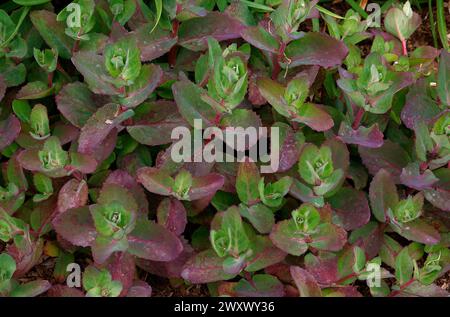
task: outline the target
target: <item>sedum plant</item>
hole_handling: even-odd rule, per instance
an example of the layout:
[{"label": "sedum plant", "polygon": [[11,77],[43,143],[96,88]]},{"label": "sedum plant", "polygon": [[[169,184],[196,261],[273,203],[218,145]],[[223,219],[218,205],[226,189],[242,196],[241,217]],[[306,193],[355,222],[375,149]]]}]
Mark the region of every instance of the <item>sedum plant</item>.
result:
[{"label": "sedum plant", "polygon": [[[359,5],[337,4],[314,0],[196,1],[89,0],[61,1],[39,0],[11,0],[0,3],[0,296],[99,297],[147,297],[161,294],[163,288],[184,296],[194,289],[208,296],[254,297],[358,297],[449,296],[445,286],[450,260],[449,202],[450,62],[441,0],[427,12],[408,1],[386,1],[380,17]],[[435,21],[436,31],[426,35],[427,24]]]}]

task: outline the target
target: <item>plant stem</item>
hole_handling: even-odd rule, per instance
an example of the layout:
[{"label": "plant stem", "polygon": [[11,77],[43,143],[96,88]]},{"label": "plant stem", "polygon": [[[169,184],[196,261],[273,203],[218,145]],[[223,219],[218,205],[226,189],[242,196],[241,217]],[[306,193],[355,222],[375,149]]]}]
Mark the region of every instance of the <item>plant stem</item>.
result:
[{"label": "plant stem", "polygon": [[413,282],[417,280],[414,277],[407,282],[402,285],[401,285],[399,290],[392,291],[387,297],[394,297],[399,294],[406,288],[413,283]]},{"label": "plant stem", "polygon": [[358,128],[360,124],[365,111],[364,110],[363,108],[359,108],[357,113],[354,119],[352,126],[353,129],[357,129]]},{"label": "plant stem", "polygon": [[282,42],[280,45],[280,47],[277,54],[275,55],[274,53],[272,60],[273,62],[272,79],[275,80],[277,79],[279,74],[281,70],[280,62],[282,61],[286,47],[286,42]]},{"label": "plant stem", "polygon": [[48,86],[50,89],[53,86],[53,82],[54,72],[49,72],[47,76]]},{"label": "plant stem", "polygon": [[405,39],[403,39],[401,40],[403,55],[407,56],[408,54],[407,48],[407,44]]},{"label": "plant stem", "polygon": [[349,4],[352,8],[354,10],[358,13],[359,13],[359,15],[365,19],[367,19],[368,15],[367,12],[362,9],[359,4],[358,4],[353,0],[346,0],[347,4]]}]

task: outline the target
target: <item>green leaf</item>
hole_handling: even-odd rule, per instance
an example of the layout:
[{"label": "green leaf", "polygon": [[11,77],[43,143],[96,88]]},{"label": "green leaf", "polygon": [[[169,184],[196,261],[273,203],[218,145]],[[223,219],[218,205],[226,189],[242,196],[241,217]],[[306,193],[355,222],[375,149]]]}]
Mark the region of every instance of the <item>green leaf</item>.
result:
[{"label": "green leaf", "polygon": [[40,173],[37,173],[33,175],[33,181],[34,185],[39,192],[43,194],[46,194],[53,193],[53,189],[52,182],[51,178],[50,178],[45,175]]},{"label": "green leaf", "polygon": [[389,173],[386,170],[382,169],[375,175],[370,185],[369,192],[370,201],[373,213],[376,219],[381,222],[385,222],[386,220],[388,210],[394,208],[397,204],[399,200],[396,187]]},{"label": "green leaf", "polygon": [[273,211],[264,205],[260,203],[255,205],[248,207],[242,204],[240,206],[240,214],[250,222],[255,228],[259,233],[266,234],[270,232],[275,222],[275,219]]},{"label": "green leaf", "polygon": [[251,205],[258,201],[259,197],[258,185],[260,180],[260,175],[257,167],[255,163],[249,162],[243,162],[239,164],[238,171],[236,179],[236,190],[239,197],[241,201],[247,205]]},{"label": "green leaf", "polygon": [[64,24],[56,21],[56,15],[49,11],[43,10],[38,11],[33,11],[30,13],[30,17],[33,24],[42,37],[48,45],[52,48],[56,50],[61,57],[66,59],[70,59],[72,55],[71,51],[74,43],[72,39],[65,34]]},{"label": "green leaf", "polygon": [[400,285],[402,285],[409,281],[412,278],[414,269],[414,264],[413,260],[410,256],[407,247],[406,247],[402,249],[402,250],[397,256],[395,262],[395,274],[397,281]]},{"label": "green leaf", "polygon": [[154,33],[153,32],[159,23],[160,19],[162,14],[163,6],[162,0],[155,0],[156,12],[156,16],[155,23],[153,27],[150,32],[150,33]]}]

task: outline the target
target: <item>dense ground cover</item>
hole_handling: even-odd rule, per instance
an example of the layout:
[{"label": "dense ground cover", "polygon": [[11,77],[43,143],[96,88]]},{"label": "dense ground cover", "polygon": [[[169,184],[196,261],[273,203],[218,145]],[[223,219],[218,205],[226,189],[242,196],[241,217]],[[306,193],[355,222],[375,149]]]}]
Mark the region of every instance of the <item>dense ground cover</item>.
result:
[{"label": "dense ground cover", "polygon": [[[444,1],[355,1],[261,0],[251,1],[203,0],[81,0],[75,1],[13,0],[0,5],[0,296],[448,296],[450,260],[450,111],[449,4]],[[216,133],[199,139],[203,149],[223,146],[222,132],[231,127],[278,128],[279,148],[271,147],[271,154],[280,153],[273,171],[263,174],[261,161],[221,162],[217,160],[177,161],[172,154],[177,144],[171,133],[176,128],[194,131],[195,119],[201,119],[202,128]],[[259,146],[268,139],[258,134]]]}]

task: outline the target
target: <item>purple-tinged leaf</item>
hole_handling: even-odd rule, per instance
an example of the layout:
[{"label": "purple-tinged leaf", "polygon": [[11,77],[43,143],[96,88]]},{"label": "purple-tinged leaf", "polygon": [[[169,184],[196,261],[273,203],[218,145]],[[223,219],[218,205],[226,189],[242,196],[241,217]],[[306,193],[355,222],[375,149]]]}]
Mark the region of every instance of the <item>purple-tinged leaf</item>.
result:
[{"label": "purple-tinged leaf", "polygon": [[192,181],[192,186],[188,193],[190,201],[197,200],[208,197],[213,197],[217,190],[221,189],[224,184],[224,176],[217,173],[212,173],[204,176],[194,177]]},{"label": "purple-tinged leaf", "polygon": [[54,86],[50,87],[49,87],[47,83],[40,81],[33,81],[35,82],[30,82],[23,86],[17,94],[16,97],[17,99],[28,100],[40,99],[52,95],[54,92],[55,88]]},{"label": "purple-tinged leaf", "polygon": [[166,198],[162,200],[157,209],[157,216],[158,224],[163,226],[170,231],[179,236],[184,232],[187,222],[187,217],[186,210],[183,205],[179,200],[172,198]]},{"label": "purple-tinged leaf", "polygon": [[83,76],[85,81],[88,85],[91,91],[97,94],[106,95],[118,95],[119,91],[111,82],[110,77],[104,65],[104,60],[102,56],[98,55],[93,52],[87,51],[81,51],[74,54],[71,60],[77,69]]},{"label": "purple-tinged leaf", "polygon": [[314,277],[307,271],[297,266],[290,266],[290,272],[292,277],[299,291],[301,297],[322,297],[321,289]]},{"label": "purple-tinged leaf", "polygon": [[298,115],[294,116],[293,119],[295,121],[301,122],[307,125],[314,130],[319,132],[324,131],[331,129],[334,125],[333,119],[331,117],[328,113],[322,106],[310,103],[304,103],[299,111]]},{"label": "purple-tinged leaf", "polygon": [[119,252],[125,252],[128,246],[127,241],[125,238],[118,240],[111,238],[98,235],[92,243],[91,248],[92,255],[94,262],[102,266],[114,253]]},{"label": "purple-tinged leaf", "polygon": [[410,222],[399,224],[391,224],[391,226],[395,231],[406,239],[429,245],[433,245],[439,243],[440,239],[440,235],[438,231],[431,225],[421,219],[417,219]]},{"label": "purple-tinged leaf", "polygon": [[147,198],[143,189],[132,176],[125,171],[119,169],[110,173],[105,181],[104,180],[104,185],[109,184],[113,184],[118,185],[126,189],[133,195],[134,199],[138,205],[139,210],[142,215],[148,215],[148,206],[149,204]]},{"label": "purple-tinged leaf", "polygon": [[212,126],[215,126],[216,110],[201,98],[202,94],[206,94],[205,90],[191,82],[186,80],[176,82],[172,85],[172,89],[175,101],[182,117],[192,126],[194,126],[194,119],[202,119],[202,123],[204,128]]},{"label": "purple-tinged leaf", "polygon": [[424,285],[417,281],[415,281],[409,285],[400,292],[395,296],[402,297],[448,297],[450,296],[449,292],[435,284]]},{"label": "purple-tinged leaf", "polygon": [[97,106],[93,98],[93,94],[84,83],[76,82],[67,84],[63,87],[56,97],[56,102],[58,110],[66,119],[78,128],[82,128],[90,117],[96,112]]},{"label": "purple-tinged leaf", "polygon": [[356,130],[355,130],[349,125],[342,121],[339,131],[339,136],[341,140],[348,144],[355,144],[370,148],[380,148],[383,144],[383,133],[379,129],[377,123],[368,128],[361,126]]},{"label": "purple-tinged leaf", "polygon": [[284,297],[285,293],[283,284],[275,277],[271,275],[263,274],[255,274],[250,281],[243,278],[237,284],[234,288],[235,295],[239,297]]},{"label": "purple-tinged leaf", "polygon": [[383,236],[384,229],[384,225],[374,221],[371,221],[364,226],[353,231],[352,232],[348,240],[349,243],[353,245],[358,246],[364,250],[368,261],[378,255],[384,239]]},{"label": "purple-tinged leaf", "polygon": [[331,288],[327,289],[327,297],[362,297],[362,294],[358,292],[357,288],[354,286],[344,286],[346,287],[341,287]]},{"label": "purple-tinged leaf", "polygon": [[107,266],[108,270],[111,274],[112,279],[121,282],[122,286],[122,291],[120,296],[128,295],[128,293],[133,284],[133,282],[136,272],[135,261],[133,256],[128,253],[124,252],[118,252],[112,256],[110,261]]},{"label": "purple-tinged leaf", "polygon": [[363,163],[371,174],[375,176],[380,169],[384,169],[391,174],[395,183],[399,183],[399,178],[402,168],[406,167],[410,161],[408,154],[400,145],[389,140],[385,140],[384,144],[378,148],[370,148],[359,146],[358,149]]},{"label": "purple-tinged leaf", "polygon": [[133,110],[128,110],[121,113],[121,109],[120,105],[114,104],[108,104],[98,109],[94,115],[90,117],[82,128],[78,142],[78,152],[85,154],[94,154],[96,147],[103,143],[113,129],[119,126],[119,124],[133,115]]},{"label": "purple-tinged leaf", "polygon": [[450,169],[444,167],[434,171],[434,174],[438,177],[439,181],[435,185],[434,189],[425,190],[425,195],[426,199],[436,207],[444,211],[450,211]]},{"label": "purple-tinged leaf", "polygon": [[66,285],[62,285],[56,284],[58,285],[53,285],[48,291],[46,295],[49,297],[85,297],[84,293],[80,290],[76,288],[70,287]]},{"label": "purple-tinged leaf", "polygon": [[54,228],[56,232],[69,242],[77,246],[87,247],[91,245],[95,239],[97,234],[94,225],[89,208],[90,207],[84,206],[78,208],[70,209],[56,216],[56,217],[52,222]]},{"label": "purple-tinged leaf", "polygon": [[308,32],[304,36],[297,40],[292,41],[287,47],[285,52],[287,57],[291,62],[289,65],[290,68],[301,65],[318,65],[327,68],[333,67],[341,65],[348,53],[348,50],[344,43],[333,38],[326,34],[322,33]]},{"label": "purple-tinged leaf", "polygon": [[319,254],[319,256],[316,256],[310,253],[305,256],[305,268],[315,279],[320,285],[329,285],[339,280],[338,274],[338,270],[337,257],[331,253],[327,253]]},{"label": "purple-tinged leaf", "polygon": [[23,276],[28,272],[36,265],[40,262],[43,250],[44,241],[41,239],[35,240],[37,241],[32,241],[28,233],[21,239],[20,243],[16,243],[7,245],[6,249],[7,253],[13,257],[15,261],[17,266],[13,276],[15,278],[19,278]]},{"label": "purple-tinged leaf", "polygon": [[9,295],[9,296],[14,297],[35,297],[44,293],[50,289],[51,285],[49,281],[45,280],[38,280],[40,279],[22,284],[21,284],[14,288]]},{"label": "purple-tinged leaf", "polygon": [[264,51],[267,51],[273,53],[278,53],[279,49],[279,44],[278,40],[274,37],[265,29],[261,26],[249,26],[244,29],[241,34],[242,38],[252,45]]},{"label": "purple-tinged leaf", "polygon": [[402,169],[402,174],[401,172],[400,179],[401,183],[409,187],[414,189],[419,190],[431,189],[432,185],[436,183],[439,179],[435,176],[432,171],[428,169],[422,172],[420,170],[419,163],[415,162],[417,163],[412,163]]},{"label": "purple-tinged leaf", "polygon": [[228,280],[236,276],[236,274],[229,274],[224,271],[223,264],[224,259],[217,256],[214,250],[211,249],[200,252],[189,259],[185,265],[181,274],[182,278],[187,281],[194,284],[198,284],[209,283],[219,281]]},{"label": "purple-tinged leaf", "polygon": [[21,129],[21,125],[19,120],[13,115],[11,115],[6,119],[0,122],[0,151],[2,150],[9,145],[17,138],[19,134]]},{"label": "purple-tinged leaf", "polygon": [[260,180],[260,175],[257,167],[255,163],[248,161],[239,163],[238,171],[236,178],[236,191],[239,197],[242,202],[249,206],[257,202],[259,198],[258,184]]},{"label": "purple-tinged leaf", "polygon": [[71,52],[74,40],[65,34],[65,27],[64,23],[56,21],[56,14],[52,12],[45,10],[38,11],[32,11],[30,14],[30,18],[32,23],[46,43],[52,48],[57,50],[59,56],[65,59],[71,59]]},{"label": "purple-tinged leaf", "polygon": [[146,62],[150,61],[162,56],[168,52],[177,42],[178,38],[172,34],[172,32],[163,29],[158,27],[151,32],[152,27],[153,29],[153,24],[145,24],[129,34],[129,36],[136,38],[136,42],[141,53],[141,61]]},{"label": "purple-tinged leaf", "polygon": [[150,285],[143,281],[135,281],[133,285],[130,287],[126,296],[127,297],[151,297],[152,293],[152,289]]},{"label": "purple-tinged leaf", "polygon": [[203,51],[208,47],[207,42],[208,37],[212,37],[219,41],[221,41],[239,38],[242,30],[244,29],[243,25],[237,20],[225,13],[215,12],[211,12],[204,17],[193,18],[182,23],[178,31],[179,40],[178,44],[186,48],[195,51]]},{"label": "purple-tinged leaf", "polygon": [[317,226],[317,231],[310,235],[312,240],[309,244],[310,246],[320,250],[331,251],[337,251],[341,250],[347,241],[347,232],[342,228],[333,224],[328,223],[324,223]]},{"label": "purple-tinged leaf", "polygon": [[194,255],[194,251],[186,240],[182,239],[184,247],[183,251],[176,259],[169,262],[151,261],[138,258],[136,260],[136,264],[143,270],[152,274],[167,278],[181,278],[181,273],[186,262]]},{"label": "purple-tinged leaf", "polygon": [[371,214],[368,202],[365,193],[349,187],[343,187],[331,197],[328,200],[331,205],[336,218],[336,223],[342,225],[345,230],[353,230],[363,226],[369,222]]},{"label": "purple-tinged leaf", "polygon": [[57,205],[57,212],[62,213],[70,209],[82,207],[86,205],[88,200],[88,188],[87,183],[83,180],[72,179],[65,183],[62,187],[59,192],[58,196]]},{"label": "purple-tinged leaf", "polygon": [[255,272],[280,262],[283,261],[287,254],[283,251],[276,247],[272,242],[267,236],[257,236],[251,241],[252,245],[252,249],[254,253],[252,257],[247,261],[245,269],[248,272]]},{"label": "purple-tinged leaf", "polygon": [[149,145],[158,145],[167,144],[172,142],[172,129],[179,127],[188,127],[188,125],[179,113],[175,103],[168,101],[156,102],[148,104],[151,109],[150,112],[135,122],[132,126],[128,126],[127,129],[128,133],[137,141],[142,144]]},{"label": "purple-tinged leaf", "polygon": [[254,227],[259,233],[266,234],[270,232],[275,222],[274,212],[268,207],[261,203],[259,203],[248,207],[244,205],[240,205],[240,212],[241,216],[247,219]]},{"label": "purple-tinged leaf", "polygon": [[84,154],[75,152],[70,152],[70,164],[66,167],[68,168],[72,168],[77,170],[84,174],[90,174],[94,172],[95,171],[98,164],[94,157],[91,155]]},{"label": "purple-tinged leaf", "polygon": [[166,196],[172,193],[173,180],[170,175],[163,171],[156,168],[150,167],[142,167],[137,172],[137,181],[140,183],[149,191],[157,194]]},{"label": "purple-tinged leaf", "polygon": [[308,249],[308,245],[307,241],[309,241],[308,237],[301,233],[296,233],[295,226],[292,220],[284,220],[275,224],[273,227],[269,237],[275,246],[288,253],[297,256],[304,254]]},{"label": "purple-tinged leaf", "polygon": [[414,129],[416,123],[422,121],[428,124],[432,122],[434,118],[435,118],[440,114],[441,110],[433,99],[427,94],[427,89],[425,80],[421,80],[411,87],[411,88],[406,96],[405,106],[403,108],[401,112],[401,118],[406,127],[410,129]]},{"label": "purple-tinged leaf", "polygon": [[136,223],[136,227],[128,236],[129,247],[128,252],[138,257],[149,260],[156,261],[171,261],[177,258],[183,250],[183,245],[177,236],[162,226],[150,221],[145,221],[142,219]]},{"label": "purple-tinged leaf", "polygon": [[373,179],[370,185],[369,192],[369,196],[373,214],[377,220],[381,222],[385,222],[387,217],[387,211],[392,208],[398,203],[399,199],[396,187],[394,182],[389,172],[384,169],[380,169]]},{"label": "purple-tinged leaf", "polygon": [[288,125],[284,123],[276,123],[271,127],[278,127],[279,129],[280,146],[279,151],[280,156],[279,161],[279,166],[277,172],[285,172],[287,171],[298,162],[299,157],[304,140],[303,134],[298,132],[294,132],[292,128]]},{"label": "purple-tinged leaf", "polygon": [[141,71],[139,75],[134,81],[133,85],[127,87],[126,92],[126,97],[122,98],[121,96],[119,99],[121,105],[129,108],[133,108],[139,105],[147,99],[150,95],[157,87],[160,83],[162,79],[163,75],[162,69],[158,65],[152,64],[147,64],[142,66]]}]

